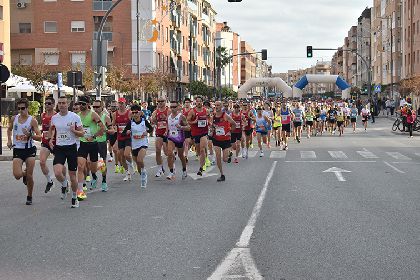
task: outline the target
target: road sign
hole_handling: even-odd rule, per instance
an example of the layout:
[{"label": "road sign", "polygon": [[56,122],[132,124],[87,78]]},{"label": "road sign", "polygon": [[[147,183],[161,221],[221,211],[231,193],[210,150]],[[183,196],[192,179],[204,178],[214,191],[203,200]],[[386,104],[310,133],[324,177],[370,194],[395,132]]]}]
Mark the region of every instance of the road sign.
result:
[{"label": "road sign", "polygon": [[375,93],[381,93],[381,85],[375,85],[374,90]]}]

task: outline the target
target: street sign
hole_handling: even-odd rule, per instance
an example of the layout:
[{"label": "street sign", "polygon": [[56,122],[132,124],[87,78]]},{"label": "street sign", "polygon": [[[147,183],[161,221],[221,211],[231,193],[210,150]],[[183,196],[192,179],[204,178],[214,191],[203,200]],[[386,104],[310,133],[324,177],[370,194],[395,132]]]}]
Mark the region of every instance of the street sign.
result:
[{"label": "street sign", "polygon": [[375,93],[381,93],[381,85],[375,85],[374,90]]}]

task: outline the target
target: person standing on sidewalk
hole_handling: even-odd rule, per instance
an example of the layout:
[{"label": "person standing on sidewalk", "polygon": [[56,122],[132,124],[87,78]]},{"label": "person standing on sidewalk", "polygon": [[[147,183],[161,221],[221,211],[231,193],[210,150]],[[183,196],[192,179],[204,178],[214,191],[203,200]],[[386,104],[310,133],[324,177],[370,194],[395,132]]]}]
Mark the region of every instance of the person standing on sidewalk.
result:
[{"label": "person standing on sidewalk", "polygon": [[[10,149],[13,148],[13,174],[17,181],[18,180],[23,179],[23,183],[27,186],[27,196],[26,205],[32,205],[32,196],[34,183],[33,176],[33,172],[35,164],[36,150],[33,140],[40,141],[42,137],[36,119],[29,115],[28,110],[29,104],[28,99],[24,98],[17,101],[18,114],[11,119],[7,132],[8,141],[7,145]],[[23,170],[23,162],[26,166],[26,170]],[[13,135],[13,141],[11,140]]]},{"label": "person standing on sidewalk", "polygon": [[409,138],[413,138],[413,125],[416,119],[416,116],[415,111],[410,108],[408,108],[407,111],[407,116],[406,118],[407,126],[409,133]]}]

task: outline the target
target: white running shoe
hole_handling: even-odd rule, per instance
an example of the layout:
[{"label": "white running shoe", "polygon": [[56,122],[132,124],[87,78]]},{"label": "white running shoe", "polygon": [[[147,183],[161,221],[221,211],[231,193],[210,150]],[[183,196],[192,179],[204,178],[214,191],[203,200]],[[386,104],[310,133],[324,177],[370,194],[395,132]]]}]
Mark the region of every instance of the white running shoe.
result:
[{"label": "white running shoe", "polygon": [[131,174],[127,172],[125,177],[124,177],[123,181],[131,181]]},{"label": "white running shoe", "polygon": [[160,169],[159,169],[156,174],[155,177],[158,178],[162,176],[163,175],[164,175],[163,171]]},{"label": "white running shoe", "polygon": [[263,157],[264,155],[263,151],[260,151],[260,155],[258,156]]},{"label": "white running shoe", "polygon": [[141,188],[146,188],[147,182],[147,174],[144,170],[142,173],[141,171]]},{"label": "white running shoe", "polygon": [[175,174],[171,172],[169,172],[168,176],[166,178],[169,180],[175,180]]},{"label": "white running shoe", "polygon": [[182,180],[185,180],[187,177],[188,176],[187,171],[183,171],[182,178]]}]

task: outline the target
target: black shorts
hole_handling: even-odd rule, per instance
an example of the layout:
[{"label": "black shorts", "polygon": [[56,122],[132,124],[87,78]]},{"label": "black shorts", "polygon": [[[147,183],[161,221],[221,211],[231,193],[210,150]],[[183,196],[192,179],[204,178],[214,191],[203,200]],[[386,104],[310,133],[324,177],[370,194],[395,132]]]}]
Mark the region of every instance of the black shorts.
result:
[{"label": "black shorts", "polygon": [[20,159],[25,162],[27,158],[36,157],[36,146],[34,146],[30,148],[22,148],[24,149],[18,148],[14,148],[13,151],[13,159],[17,158]]},{"label": "black shorts", "polygon": [[206,133],[204,134],[196,136],[193,136],[194,140],[195,145],[196,144],[199,144],[202,137],[208,137],[208,134]]},{"label": "black shorts", "polygon": [[268,131],[256,131],[257,134],[262,134],[260,135],[264,136],[268,135]]},{"label": "black shorts", "polygon": [[308,126],[312,126],[313,125],[313,121],[306,121],[306,125]]},{"label": "black shorts", "polygon": [[356,118],[351,118],[351,123],[356,123]]},{"label": "black shorts", "polygon": [[113,134],[107,134],[107,139],[109,142],[111,146],[115,146],[114,145],[117,140],[117,134],[115,133]]},{"label": "black shorts", "polygon": [[302,122],[298,122],[294,121],[293,123],[294,127],[298,127],[302,126]]},{"label": "black shorts", "polygon": [[282,127],[282,131],[284,131],[290,133],[291,129],[290,127],[290,123],[288,124],[283,124]]},{"label": "black shorts", "polygon": [[138,155],[140,150],[143,149],[147,150],[148,147],[146,146],[140,146],[142,147],[132,150],[132,154],[134,158],[135,156],[135,159]]},{"label": "black shorts", "polygon": [[131,138],[123,140],[118,140],[118,149],[121,150],[125,149],[127,147],[131,147]]},{"label": "black shorts", "polygon": [[98,147],[98,152],[100,157],[105,161],[106,161],[107,155],[107,151],[108,147],[107,146],[107,142],[99,142],[97,143]]},{"label": "black shorts", "polygon": [[242,133],[231,133],[231,143],[236,143],[236,142],[241,140],[242,136]]},{"label": "black shorts", "polygon": [[50,146],[44,143],[41,143],[41,147],[48,149],[50,153],[54,154],[54,153]]},{"label": "black shorts", "polygon": [[184,131],[184,133],[185,139],[190,138],[192,138],[191,133],[191,131]]},{"label": "black shorts", "polygon": [[68,170],[71,171],[77,171],[77,144],[72,144],[74,145],[58,146],[54,146],[54,154],[55,156],[53,161],[53,165],[62,164],[60,165],[65,165],[65,164],[67,160]]},{"label": "black shorts", "polygon": [[176,142],[168,138],[168,141],[172,142],[173,144],[174,142],[175,147],[180,149],[184,147],[184,143],[182,142]]},{"label": "black shorts", "polygon": [[163,143],[167,143],[168,141],[168,140],[167,136],[156,135],[156,138],[162,138],[163,139]]},{"label": "black shorts", "polygon": [[226,149],[231,147],[231,142],[229,141],[221,141],[213,140],[213,144],[214,146],[222,148],[222,150]]},{"label": "black shorts", "polygon": [[336,123],[336,120],[334,119],[329,119],[328,122],[332,124]]},{"label": "black shorts", "polygon": [[252,127],[251,129],[245,130],[245,135],[247,136],[251,136],[253,132],[253,131]]},{"label": "black shorts", "polygon": [[77,153],[77,156],[83,158],[87,159],[89,155],[89,160],[92,162],[97,162],[98,160],[98,143],[96,142],[90,143],[84,142],[80,142],[80,146]]},{"label": "black shorts", "polygon": [[274,127],[273,125],[273,130],[277,131],[277,130],[281,129],[282,126]]},{"label": "black shorts", "polygon": [[342,126],[344,122],[342,121],[337,121],[337,126],[340,127]]},{"label": "black shorts", "polygon": [[350,116],[345,117],[347,118],[348,121],[350,118]]}]

